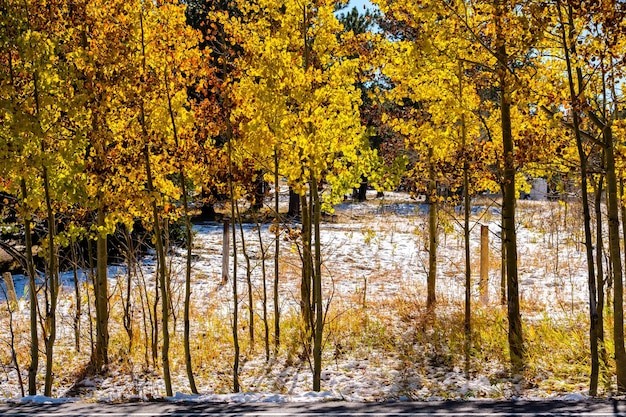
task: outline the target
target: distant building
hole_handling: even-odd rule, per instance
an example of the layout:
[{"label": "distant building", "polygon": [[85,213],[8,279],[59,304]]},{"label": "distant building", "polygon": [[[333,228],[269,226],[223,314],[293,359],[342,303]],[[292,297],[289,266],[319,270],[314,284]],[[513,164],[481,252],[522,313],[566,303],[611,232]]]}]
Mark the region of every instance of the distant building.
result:
[{"label": "distant building", "polygon": [[530,193],[521,193],[521,199],[538,200],[570,200],[577,197],[579,194],[579,188],[574,180],[555,176],[550,179],[540,178],[533,178],[529,180],[531,187]]},{"label": "distant building", "polygon": [[548,181],[544,178],[535,178],[531,180],[531,189],[528,195],[529,200],[547,200],[549,195],[548,190]]}]

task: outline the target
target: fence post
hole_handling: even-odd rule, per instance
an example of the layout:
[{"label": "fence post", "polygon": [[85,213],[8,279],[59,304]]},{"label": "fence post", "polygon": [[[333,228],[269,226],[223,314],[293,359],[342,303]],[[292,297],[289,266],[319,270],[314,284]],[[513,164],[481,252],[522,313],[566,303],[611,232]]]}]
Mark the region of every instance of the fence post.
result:
[{"label": "fence post", "polygon": [[7,293],[8,301],[12,304],[17,304],[17,298],[13,280],[12,276],[10,272],[6,272],[3,274],[3,278],[7,289]]},{"label": "fence post", "polygon": [[488,287],[489,273],[489,227],[485,225],[481,225],[480,267],[480,281],[479,285],[480,299],[482,304],[488,304],[489,300],[489,291]]},{"label": "fence post", "polygon": [[229,220],[225,218],[223,226],[223,240],[222,263],[222,285],[225,285],[228,281],[229,275],[229,271],[230,233]]}]

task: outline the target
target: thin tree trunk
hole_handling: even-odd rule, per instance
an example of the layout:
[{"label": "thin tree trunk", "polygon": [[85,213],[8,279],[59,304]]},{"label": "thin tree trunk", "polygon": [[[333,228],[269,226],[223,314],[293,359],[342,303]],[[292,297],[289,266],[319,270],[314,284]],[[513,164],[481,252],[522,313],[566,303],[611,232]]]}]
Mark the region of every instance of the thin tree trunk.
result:
[{"label": "thin tree trunk", "polygon": [[72,266],[73,278],[75,294],[75,305],[73,325],[74,329],[75,343],[75,348],[78,353],[80,353],[80,335],[81,329],[80,325],[81,315],[81,305],[82,307],[80,292],[80,288],[78,274],[78,264],[76,252],[76,242],[72,239],[70,246],[70,251],[72,262]]},{"label": "thin tree trunk", "polygon": [[[625,244],[626,242],[626,208],[624,205],[625,192],[624,179],[620,177],[619,181],[620,189],[619,194],[619,198],[621,203],[620,206],[621,218],[623,234],[622,239]],[[626,258],[626,248],[624,251],[624,255]],[[623,289],[623,284],[622,287]]]},{"label": "thin tree trunk", "polygon": [[[96,373],[104,372],[109,362],[108,354],[109,332],[108,326],[109,318],[109,310],[108,301],[109,297],[108,278],[108,270],[107,266],[108,258],[107,235],[104,231],[106,227],[105,221],[107,208],[104,201],[104,193],[100,186],[96,196],[97,207],[96,212],[96,265],[94,281],[94,300],[96,328],[95,348],[92,348],[92,357],[91,362]],[[91,119],[92,131],[97,134],[100,124],[100,120],[96,111],[94,112]],[[102,168],[105,163],[102,151],[99,146],[94,146],[97,150],[96,154],[98,167]]]},{"label": "thin tree trunk", "polygon": [[270,358],[270,348],[268,314],[267,303],[268,299],[267,292],[267,284],[266,261],[266,249],[263,244],[262,233],[261,229],[262,225],[257,218],[257,233],[259,241],[259,244],[261,255],[262,289],[262,302],[263,304],[262,315],[264,327],[264,342],[266,361],[267,363]]},{"label": "thin tree trunk", "polygon": [[353,198],[360,202],[363,202],[367,200],[367,193],[368,181],[366,177],[362,175],[360,184],[358,188],[353,189]]},{"label": "thin tree trunk", "polygon": [[614,336],[617,385],[619,392],[626,392],[626,351],[624,345],[624,323],[623,300],[623,288],[622,267],[620,251],[619,232],[619,203],[612,131],[610,126],[605,126],[603,134],[605,143],[606,159],[606,169],[609,237],[609,256],[612,269],[614,288]]},{"label": "thin tree trunk", "polygon": [[232,326],[234,350],[233,369],[233,390],[235,393],[240,392],[239,372],[240,352],[238,329],[238,297],[237,274],[237,254],[235,214],[235,201],[234,188],[232,176],[233,171],[232,152],[232,142],[228,141],[228,183],[230,195],[231,211],[231,221],[233,245],[233,273],[232,282],[234,310],[233,311],[233,326]]},{"label": "thin tree trunk", "polygon": [[[30,396],[37,395],[37,390],[36,379],[39,362],[39,340],[37,327],[38,307],[36,277],[35,267],[32,249],[33,251],[31,224],[30,215],[27,211],[26,205],[24,208],[23,218],[25,239],[26,260],[29,283],[30,321],[30,363],[28,369],[28,392]],[[24,202],[28,197],[26,182],[22,177],[20,183],[22,198]]]},{"label": "thin tree trunk", "polygon": [[[158,249],[157,252],[157,265],[154,284],[155,292],[152,308],[152,314],[153,318],[152,327],[152,360],[155,365],[158,363],[159,329],[159,317],[158,313],[160,300],[160,297],[168,297],[165,293],[161,291],[161,276],[159,272],[160,270],[160,257]],[[149,149],[145,149],[147,146],[148,135],[146,131],[145,120],[142,115],[142,126],[144,137],[146,143],[144,149],[144,164],[149,165]],[[155,227],[160,229],[158,222],[158,212],[155,220],[155,212],[153,208],[153,235],[156,240]],[[143,15],[140,14],[142,26],[143,29]],[[142,33],[142,48],[144,41]],[[145,67],[145,53],[143,66]],[[161,321],[164,321],[164,317],[161,317]],[[159,240],[161,236],[159,232]]]},{"label": "thin tree trunk", "polygon": [[[93,364],[96,372],[99,373],[104,371],[108,363],[108,341],[109,337],[108,330],[108,303],[107,250],[107,236],[98,231],[96,246],[96,281],[94,290],[95,294],[96,326],[96,345],[94,353]],[[99,230],[103,230],[105,226],[105,209],[100,202],[97,211],[97,226]],[[102,203],[103,197],[99,193],[98,200]]]},{"label": "thin tree trunk", "polygon": [[[501,247],[501,265],[500,288],[500,302],[502,306],[507,305],[507,284],[506,261],[506,243],[504,237],[504,227],[501,223],[500,239]],[[503,189],[501,194],[504,195]],[[503,204],[501,209],[503,212]]]},{"label": "thin tree trunk", "polygon": [[596,250],[597,282],[597,315],[598,319],[597,336],[599,347],[599,356],[604,364],[607,362],[607,356],[604,341],[603,315],[604,305],[604,264],[603,260],[604,252],[603,221],[601,206],[602,200],[603,181],[605,177],[601,176],[596,184],[595,197],[596,234]]},{"label": "thin tree trunk", "polygon": [[313,373],[313,390],[317,392],[321,390],[322,341],[323,337],[324,319],[323,314],[321,264],[321,236],[320,232],[321,212],[321,203],[319,195],[317,179],[312,174],[311,187],[314,234],[314,253],[313,294],[315,318],[314,324],[313,351],[314,372]]},{"label": "thin tree trunk", "polygon": [[260,211],[263,207],[266,191],[266,183],[264,179],[264,175],[263,171],[259,170],[255,172],[256,178],[253,184],[254,190],[252,203],[250,207],[251,211],[256,212]]},{"label": "thin tree trunk", "polygon": [[[311,300],[314,282],[314,271],[312,247],[312,237],[315,208],[314,193],[313,188],[314,184],[310,180],[309,187],[310,200],[307,204],[306,194],[301,196],[300,201],[302,216],[302,258],[303,266],[302,271],[301,298],[303,317],[305,324],[305,349],[310,353],[310,344],[311,340],[314,336],[315,327],[313,305],[316,300]],[[310,19],[309,8],[306,4],[303,8],[302,32],[303,48],[303,68],[306,73],[310,66],[310,47],[308,35],[308,31],[310,27]],[[313,134],[310,122],[306,129],[307,133],[311,135]],[[315,369],[314,372],[314,381],[313,385],[315,386]]]},{"label": "thin tree trunk", "polygon": [[184,340],[185,362],[187,375],[190,386],[191,393],[198,394],[198,390],[194,378],[191,352],[190,341],[190,324],[191,292],[191,276],[192,262],[193,236],[192,227],[189,212],[189,208],[186,185],[186,177],[181,169],[181,178],[186,237],[187,249],[186,259],[185,282],[184,321]]},{"label": "thin tree trunk", "polygon": [[[92,305],[90,293],[89,289],[87,287],[86,291],[87,301],[87,309],[89,329],[89,336],[90,356],[92,359],[95,357],[95,344],[94,337],[93,318],[91,306]],[[94,267],[93,248],[92,239],[88,237],[87,242],[88,261],[89,267],[89,279],[94,289],[96,285],[96,270]],[[94,301],[94,307],[95,305],[95,299]],[[93,366],[93,360],[91,362]]]},{"label": "thin tree trunk", "polygon": [[289,202],[287,216],[289,218],[295,218],[299,215],[301,210],[300,203],[300,196],[292,190],[290,186],[289,193]]},{"label": "thin tree trunk", "polygon": [[[167,277],[165,253],[158,206],[156,199],[153,197],[151,203],[152,212],[153,230],[156,245],[157,265],[157,277],[161,293],[161,323],[163,338],[161,353],[163,372],[163,378],[167,396],[170,397],[173,395],[170,371],[169,356],[170,339],[169,330],[169,315],[170,311],[169,304],[169,289],[167,283]],[[147,189],[151,196],[155,195],[155,191],[150,158],[150,154],[149,139],[144,101],[140,99],[140,120],[144,142],[144,158],[147,181]],[[143,20],[143,11],[139,12],[140,21],[142,64],[142,73],[147,75],[144,25]]]},{"label": "thin tree trunk", "polygon": [[436,302],[437,259],[437,253],[438,239],[437,235],[438,211],[438,201],[436,175],[434,167],[433,154],[432,147],[428,147],[429,178],[428,189],[429,213],[428,223],[429,237],[429,255],[427,285],[427,309],[430,310],[434,309]]},{"label": "thin tree trunk", "polygon": [[[141,269],[137,269],[141,279],[139,287],[142,310],[143,330],[145,343],[144,348],[144,358],[146,366],[150,366],[150,362],[152,359],[152,364],[156,365],[156,346],[154,342],[154,330],[157,319],[155,315],[156,311],[153,312],[150,303],[148,291],[148,285]],[[150,336],[148,333],[148,324],[150,327]]]},{"label": "thin tree trunk", "polygon": [[279,281],[280,237],[280,225],[279,200],[280,193],[279,174],[279,158],[276,146],[274,149],[274,178],[275,188],[274,192],[275,204],[275,242],[274,265],[274,283],[273,292],[274,314],[274,353],[277,354],[280,346],[280,316],[279,293]]},{"label": "thin tree trunk", "polygon": [[479,286],[480,302],[484,305],[489,305],[489,274],[490,270],[489,261],[490,256],[489,241],[489,226],[485,225],[481,225],[480,230],[480,279]]},{"label": "thin tree trunk", "polygon": [[502,135],[504,158],[503,215],[503,235],[506,253],[507,291],[507,303],[509,330],[508,337],[510,358],[513,373],[520,374],[525,366],[524,353],[524,347],[520,311],[518,275],[516,224],[515,220],[516,202],[514,143],[511,126],[511,93],[507,78],[509,56],[506,49],[506,45],[503,22],[505,5],[504,0],[496,0],[496,14],[494,20],[497,40],[496,55],[498,62],[497,72],[500,84],[500,102]]},{"label": "thin tree trunk", "polygon": [[[46,209],[48,220],[48,246],[48,274],[50,297],[50,302],[46,312],[44,331],[44,338],[46,358],[46,370],[44,386],[44,396],[52,396],[53,370],[53,358],[54,346],[56,339],[56,312],[59,288],[58,273],[57,252],[55,240],[56,230],[56,219],[52,207],[49,178],[47,169],[44,165],[43,169],[44,189],[46,204]],[[42,142],[42,151],[45,152]]]},{"label": "thin tree trunk", "polygon": [[[465,121],[465,114],[461,113],[461,144],[464,156],[463,167],[463,189],[464,211],[464,241],[465,263],[465,301],[464,328],[465,338],[464,342],[465,370],[465,375],[468,380],[470,375],[471,361],[472,330],[471,325],[471,269],[470,246],[470,217],[471,203],[470,198],[469,165],[468,156],[466,148],[467,142],[467,135]],[[463,93],[462,82],[463,72],[462,65],[459,61],[459,99],[461,102],[461,112],[463,112]]]},{"label": "thin tree trunk", "polygon": [[163,250],[165,263],[166,279],[166,284],[168,299],[169,312],[172,322],[171,333],[176,334],[177,318],[177,313],[174,307],[174,301],[172,293],[171,278],[172,258],[167,256],[168,252],[171,247],[170,240],[169,219],[166,217],[161,218],[162,222]]},{"label": "thin tree trunk", "polygon": [[237,220],[240,229],[242,253],[246,264],[246,279],[248,294],[248,301],[249,337],[250,347],[249,345],[250,352],[254,352],[255,339],[254,336],[254,314],[252,278],[251,264],[249,254],[248,256],[245,236],[241,217],[239,209],[239,205],[237,201],[234,201],[235,205]]},{"label": "thin tree trunk", "polygon": [[132,277],[135,269],[134,264],[134,248],[133,239],[131,233],[127,227],[124,227],[124,234],[126,242],[127,273],[126,292],[125,298],[123,298],[123,311],[124,309],[123,324],[129,340],[128,347],[128,352],[131,353],[133,348],[133,337],[132,314]]},{"label": "thin tree trunk", "polygon": [[[597,393],[599,371],[598,344],[597,330],[598,326],[598,318],[596,302],[596,279],[594,266],[592,232],[591,227],[591,218],[587,186],[587,156],[584,150],[580,128],[580,119],[578,111],[578,95],[583,91],[576,92],[570,56],[570,46],[574,41],[574,27],[570,26],[569,37],[565,33],[565,23],[562,16],[560,0],[557,2],[559,17],[561,22],[563,47],[566,61],[571,104],[573,109],[573,123],[580,164],[580,169],[585,241],[587,265],[588,269],[589,304],[590,324],[589,336],[590,340],[591,366],[590,385],[589,394],[596,397]],[[572,11],[570,6],[568,12],[570,25],[572,24]],[[579,83],[579,88],[583,87]]]},{"label": "thin tree trunk", "polygon": [[[104,372],[109,362],[108,354],[109,332],[108,324],[109,320],[109,301],[107,267],[108,258],[107,237],[105,231],[105,221],[107,208],[105,204],[103,191],[99,190],[96,195],[96,227],[98,231],[95,236],[96,244],[96,262],[94,275],[91,237],[87,239],[90,273],[93,280],[93,284],[95,315],[95,341],[94,343],[91,303],[87,302],[89,318],[90,334],[91,365],[96,373]],[[91,129],[90,144],[96,152],[96,158],[97,170],[102,169],[105,164],[103,151],[94,137],[98,137],[101,121],[96,110],[91,114]],[[87,37],[87,33],[84,29],[81,33],[81,47],[86,50],[90,49]],[[97,73],[90,78],[90,83],[99,83],[99,77]],[[99,101],[102,97],[90,97],[90,101],[94,102]],[[86,294],[89,298],[89,290]]]},{"label": "thin tree trunk", "polygon": [[313,308],[311,299],[312,295],[313,267],[312,252],[311,254],[312,244],[312,232],[311,228],[312,224],[311,208],[307,200],[306,195],[300,197],[301,204],[302,222],[302,270],[301,293],[301,308],[304,325],[305,335],[305,341],[308,343],[313,335]]},{"label": "thin tree trunk", "polygon": [[18,379],[18,384],[20,389],[20,393],[23,398],[25,395],[24,384],[18,358],[16,347],[16,341],[14,325],[14,312],[17,305],[14,288],[9,289],[7,284],[7,291],[2,287],[6,302],[6,307],[9,318],[9,332],[10,340],[11,360]]},{"label": "thin tree trunk", "polygon": [[[44,383],[44,395],[51,396],[53,379],[53,356],[54,346],[56,339],[56,311],[57,305],[59,284],[58,277],[58,255],[55,241],[56,229],[56,218],[52,207],[51,190],[49,172],[45,162],[42,162],[42,174],[44,186],[44,193],[48,230],[48,265],[47,288],[49,292],[49,303],[46,303],[46,314],[44,324],[44,340],[46,359],[46,371]],[[40,110],[40,101],[38,73],[36,71],[33,75],[33,92],[35,103],[35,117],[39,124]],[[40,148],[42,155],[46,154],[45,140],[41,137]],[[30,26],[30,17],[28,17]]]},{"label": "thin tree trunk", "polygon": [[[165,253],[158,209],[156,199],[151,202],[152,209],[153,233],[155,238],[157,262],[157,280],[161,295],[161,316],[162,340],[161,356],[163,371],[163,378],[167,396],[171,397],[173,394],[171,380],[169,360],[169,349],[170,345],[169,328],[169,303],[168,288],[166,280],[167,275]],[[148,144],[146,143],[144,150],[145,165],[147,177],[147,189],[153,195],[155,191],[152,175]]]},{"label": "thin tree trunk", "polygon": [[[189,212],[189,205],[187,191],[187,180],[184,168],[180,167],[179,172],[180,178],[186,241],[187,249],[186,256],[185,279],[184,322],[184,337],[183,337],[186,372],[192,393],[197,394],[198,392],[193,372],[190,342],[190,308],[191,286],[192,253],[193,247],[193,236],[191,220]],[[179,148],[179,142],[177,126],[171,101],[168,76],[168,68],[166,67],[164,74],[164,80],[170,118],[176,147]]]},{"label": "thin tree trunk", "polygon": [[[160,218],[157,203],[154,199],[152,202],[153,228],[153,232],[155,237],[157,260],[157,273],[161,296],[161,312],[162,344],[161,355],[163,371],[163,378],[167,396],[170,397],[173,395],[170,372],[169,357],[170,338],[169,331],[169,295],[168,286],[166,280],[167,276],[166,265],[165,252],[160,224]],[[151,172],[151,167],[148,144],[144,148],[148,190],[152,195],[155,190]]]}]

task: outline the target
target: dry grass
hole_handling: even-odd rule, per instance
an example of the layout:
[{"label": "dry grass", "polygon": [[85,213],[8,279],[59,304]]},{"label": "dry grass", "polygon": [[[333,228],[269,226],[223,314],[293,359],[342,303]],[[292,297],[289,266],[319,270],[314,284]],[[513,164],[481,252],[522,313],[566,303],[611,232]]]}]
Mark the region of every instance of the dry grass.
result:
[{"label": "dry grass", "polygon": [[[405,395],[411,398],[421,398],[420,389],[445,398],[457,396],[454,386],[446,385],[451,373],[463,374],[464,319],[462,302],[446,286],[454,283],[463,267],[462,258],[458,251],[460,236],[457,228],[448,227],[441,241],[449,250],[442,261],[450,265],[440,282],[441,294],[436,312],[426,311],[424,280],[408,279],[403,271],[379,264],[365,270],[359,262],[329,257],[326,299],[332,299],[327,315],[324,368],[337,373],[343,372],[342,363],[366,360],[369,367],[390,368],[396,372],[392,382],[399,388],[389,396]],[[560,255],[561,266],[578,262],[576,257],[566,258],[563,251],[578,248],[580,224],[567,219],[565,211],[577,209],[553,203],[546,213],[544,204],[519,202],[519,222],[527,232],[523,239],[535,239],[520,256],[521,276],[537,275],[537,288],[546,286],[540,278],[554,281],[549,299],[529,285],[523,295],[522,311],[527,352],[524,389],[540,395],[584,390],[588,381],[588,319],[584,305],[571,300],[570,278],[577,274],[576,270],[556,267],[549,261]],[[248,339],[245,285],[241,285],[240,337],[242,357],[241,378],[244,390],[266,390],[281,393],[292,393],[295,376],[310,372],[297,300],[300,275],[298,252],[285,249],[281,261],[281,284],[292,283],[291,289],[281,293],[281,347],[266,363],[263,345],[264,332],[258,306],[256,319],[254,348]],[[233,337],[231,327],[232,302],[226,296],[230,290],[217,288],[218,277],[198,276],[194,279],[212,282],[213,288],[201,298],[193,298],[191,344],[196,380],[202,392],[228,393],[232,385]],[[160,352],[154,362],[150,345],[145,295],[136,284],[133,289],[133,339],[130,351],[128,336],[122,325],[124,284],[121,279],[111,298],[110,373],[98,380],[98,384],[126,384],[130,389],[125,398],[163,395],[160,379]],[[505,308],[495,304],[483,306],[473,302],[471,375],[488,377],[494,388],[488,392],[467,392],[462,395],[500,397],[510,395],[515,381],[508,373],[507,321]],[[64,395],[67,389],[86,376],[90,342],[89,321],[83,316],[80,353],[75,350],[72,330],[73,292],[64,292],[61,298],[66,314],[59,318],[65,330],[61,332],[55,352],[55,395]],[[364,239],[363,253],[380,249],[383,238],[392,238],[404,229],[412,229],[418,256],[426,239],[422,220],[403,224],[382,221],[375,210],[339,215],[338,222],[346,218],[369,226],[354,228],[348,238]],[[170,353],[175,390],[187,393],[182,337],[182,286],[174,279],[175,322]],[[8,329],[0,332],[1,395],[8,397],[15,393],[16,378],[11,366]],[[14,317],[19,365],[24,373],[29,359],[27,306]],[[496,289],[499,284],[499,240],[491,240],[492,300],[499,300]],[[335,290],[334,284],[355,282],[352,291]],[[0,311],[0,327],[7,329],[8,313],[3,307]],[[474,221],[489,222],[495,215],[488,211]],[[393,296],[381,296],[389,286],[398,286]],[[475,249],[472,254],[474,272],[478,270],[478,253]],[[605,392],[610,392],[611,377],[605,377]],[[606,345],[610,359],[612,347],[609,339]],[[270,307],[270,334],[274,325]],[[328,246],[325,253],[332,254],[333,248]],[[415,268],[421,274],[418,257]],[[613,369],[610,360],[605,369]],[[152,296],[148,287],[148,302]]]},{"label": "dry grass", "polygon": [[[394,357],[400,367],[404,364],[425,379],[432,373],[445,373],[464,368],[462,305],[442,302],[434,314],[426,312],[421,294],[407,292],[383,303],[370,306],[357,305],[359,300],[337,300],[329,311],[325,343],[325,367],[332,367],[344,359]],[[527,349],[527,388],[535,388],[547,393],[578,391],[586,388],[588,367],[587,317],[581,312],[578,316],[565,320],[556,320],[546,316],[538,320],[526,321],[524,329]],[[228,317],[218,313],[215,305],[194,309],[193,321],[192,349],[197,381],[205,392],[229,392],[231,387],[232,333]],[[506,314],[501,306],[474,308],[473,323],[472,375],[486,375],[493,383],[509,381],[506,331],[507,327]],[[308,372],[308,360],[302,341],[303,333],[298,311],[294,308],[282,316],[282,344],[278,355],[264,367],[244,367],[247,362],[264,363],[263,333],[260,321],[257,328],[255,349],[251,350],[245,329],[240,331],[243,371],[241,380],[260,380],[271,366],[300,367]],[[158,396],[159,366],[144,356],[145,342],[139,331],[140,322],[137,318],[134,323],[137,330],[133,343],[134,347],[129,353],[127,334],[117,325],[111,335],[110,354],[113,378],[133,380],[135,388],[127,396],[139,395],[145,387],[154,385],[156,392],[150,391],[149,395]],[[85,375],[82,371],[89,358],[88,352],[76,353],[71,332],[66,332],[57,344],[55,360],[55,394],[60,395]],[[177,376],[176,390],[187,391],[184,375],[182,330],[179,324],[173,336],[171,354],[172,373]],[[27,324],[23,317],[16,321],[19,360],[23,371],[28,363]],[[15,384],[15,379],[9,377],[10,360],[7,349],[2,349],[0,358],[8,383]],[[111,318],[113,324],[121,320],[120,311],[114,307]],[[3,333],[1,343],[7,347],[7,334]],[[4,324],[8,317],[2,313],[0,319]],[[83,339],[83,346],[87,347],[88,339]],[[279,382],[268,388],[280,387]]]}]

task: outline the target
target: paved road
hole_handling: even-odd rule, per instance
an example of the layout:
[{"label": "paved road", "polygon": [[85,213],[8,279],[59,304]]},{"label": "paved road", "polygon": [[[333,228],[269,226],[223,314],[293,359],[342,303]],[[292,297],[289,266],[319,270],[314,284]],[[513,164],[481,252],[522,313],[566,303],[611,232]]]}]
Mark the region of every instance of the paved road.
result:
[{"label": "paved road", "polygon": [[483,416],[487,417],[574,416],[602,417],[607,416],[626,416],[626,401],[604,400],[595,401],[567,402],[552,401],[544,402],[493,402],[489,401],[416,403],[411,402],[393,403],[356,403],[334,402],[305,404],[293,403],[251,403],[243,404],[159,402],[122,404],[91,403],[41,404],[28,403],[24,404],[0,404],[0,415],[13,416],[28,416],[59,417],[64,416],[107,417],[130,416],[140,417],[159,416],[184,417],[207,416],[232,417],[236,416],[251,417],[291,416],[310,417],[346,417],[351,416],[360,417],[425,416],[446,417]]}]

